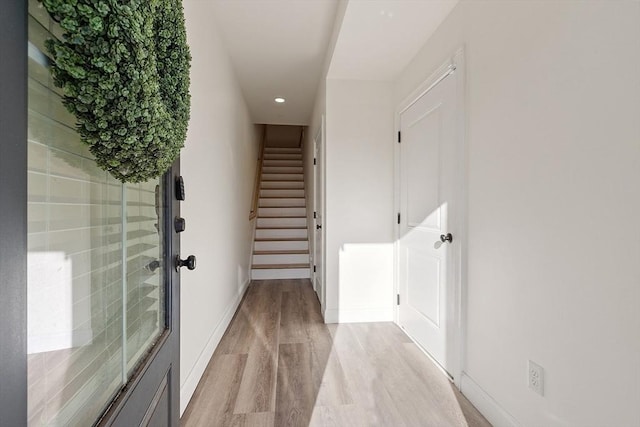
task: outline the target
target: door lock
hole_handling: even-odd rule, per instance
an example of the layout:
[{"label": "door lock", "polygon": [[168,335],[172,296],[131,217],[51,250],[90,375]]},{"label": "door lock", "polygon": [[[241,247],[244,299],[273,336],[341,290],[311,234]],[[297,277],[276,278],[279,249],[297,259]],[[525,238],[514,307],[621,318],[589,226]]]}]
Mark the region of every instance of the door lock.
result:
[{"label": "door lock", "polygon": [[180,176],[175,179],[175,195],[176,199],[180,201],[184,201],[185,199],[185,190],[184,181],[182,176]]},{"label": "door lock", "polygon": [[316,227],[317,230],[319,230],[323,227],[319,224],[317,224]]},{"label": "door lock", "polygon": [[452,243],[452,234],[450,233],[445,234],[447,235],[441,235],[440,238],[441,242],[443,243],[447,242]]},{"label": "door lock", "polygon": [[196,257],[193,255],[188,256],[185,260],[180,259],[180,255],[176,255],[175,262],[175,267],[176,271],[179,271],[180,267],[187,267],[189,271],[190,270],[194,270],[196,267]]},{"label": "door lock", "polygon": [[174,220],[174,228],[176,233],[179,233],[185,231],[186,227],[186,221],[185,219],[180,217],[176,217]]}]

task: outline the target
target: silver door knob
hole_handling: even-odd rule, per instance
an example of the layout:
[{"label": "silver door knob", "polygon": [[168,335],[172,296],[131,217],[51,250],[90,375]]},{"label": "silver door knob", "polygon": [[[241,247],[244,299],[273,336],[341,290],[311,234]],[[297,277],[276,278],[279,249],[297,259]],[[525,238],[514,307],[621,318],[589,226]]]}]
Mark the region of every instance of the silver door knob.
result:
[{"label": "silver door knob", "polygon": [[453,238],[451,233],[447,233],[445,236],[444,234],[440,236],[440,239],[442,243],[448,242],[451,243]]}]

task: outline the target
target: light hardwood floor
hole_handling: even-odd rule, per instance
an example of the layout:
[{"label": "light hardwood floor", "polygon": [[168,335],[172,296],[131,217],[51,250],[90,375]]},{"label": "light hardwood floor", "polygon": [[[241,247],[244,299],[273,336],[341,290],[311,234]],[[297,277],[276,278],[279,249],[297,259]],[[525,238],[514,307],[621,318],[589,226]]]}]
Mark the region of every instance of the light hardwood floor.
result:
[{"label": "light hardwood floor", "polygon": [[482,427],[490,425],[406,335],[393,323],[334,324],[326,325],[322,322],[319,304],[309,280],[271,280],[252,282],[236,314],[213,356],[181,420],[182,426],[308,427],[335,426],[428,426],[440,427],[457,426]]}]

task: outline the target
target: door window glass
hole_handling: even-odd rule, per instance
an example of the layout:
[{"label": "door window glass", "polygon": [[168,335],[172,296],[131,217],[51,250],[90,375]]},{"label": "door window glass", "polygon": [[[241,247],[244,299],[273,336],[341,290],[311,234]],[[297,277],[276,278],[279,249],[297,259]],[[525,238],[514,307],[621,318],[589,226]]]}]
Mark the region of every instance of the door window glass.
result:
[{"label": "door window glass", "polygon": [[28,309],[28,425],[83,426],[92,425],[126,383],[165,328],[164,268],[162,264],[164,207],[160,180],[124,185],[97,167],[89,151],[75,130],[75,119],[62,105],[61,90],[52,84],[44,42],[48,37],[60,37],[60,31],[37,0],[29,0],[28,131]]}]

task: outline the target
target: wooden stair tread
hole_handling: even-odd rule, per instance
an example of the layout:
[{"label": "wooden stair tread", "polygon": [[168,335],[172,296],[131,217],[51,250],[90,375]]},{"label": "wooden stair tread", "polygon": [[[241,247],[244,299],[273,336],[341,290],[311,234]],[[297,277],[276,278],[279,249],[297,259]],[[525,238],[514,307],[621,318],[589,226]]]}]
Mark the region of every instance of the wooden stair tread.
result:
[{"label": "wooden stair tread", "polygon": [[297,216],[277,215],[261,215],[257,217],[259,218],[276,219],[297,219],[306,218],[306,216],[301,216],[295,215]]},{"label": "wooden stair tread", "polygon": [[257,230],[262,230],[269,229],[273,230],[282,229],[307,229],[307,227],[305,226],[271,226],[267,227],[256,227]]},{"label": "wooden stair tread", "polygon": [[275,238],[255,238],[256,243],[257,242],[280,242],[299,241],[308,241],[308,237],[277,237]]},{"label": "wooden stair tread", "polygon": [[259,189],[264,190],[304,190],[304,188],[288,187],[262,187]]},{"label": "wooden stair tread", "polygon": [[255,264],[251,267],[254,269],[294,269],[309,268],[309,263],[301,263],[299,264]]},{"label": "wooden stair tread", "polygon": [[252,253],[255,255],[279,255],[300,254],[307,254],[310,252],[307,250],[296,250],[293,249],[289,250],[257,250]]},{"label": "wooden stair tread", "polygon": [[263,179],[262,182],[288,182],[286,183],[295,182],[304,182],[304,180],[302,179],[291,180],[273,179]]},{"label": "wooden stair tread", "polygon": [[265,175],[300,175],[304,173],[302,171],[298,172],[270,172],[264,171],[264,168],[273,167],[287,167],[285,166],[265,166],[264,165],[262,174]]},{"label": "wooden stair tread", "polygon": [[281,195],[279,196],[260,196],[261,199],[305,199],[305,197],[293,196],[285,196]]},{"label": "wooden stair tread", "polygon": [[[302,206],[278,206],[280,207],[272,206],[259,206],[260,209],[269,208],[274,208],[272,209],[279,208],[288,208],[301,209],[305,209],[305,214],[303,214],[295,213],[296,216],[305,217],[306,217],[306,208],[303,204]],[[276,215],[277,218],[280,214],[277,215],[273,213],[267,213],[267,216],[272,215]]]}]

